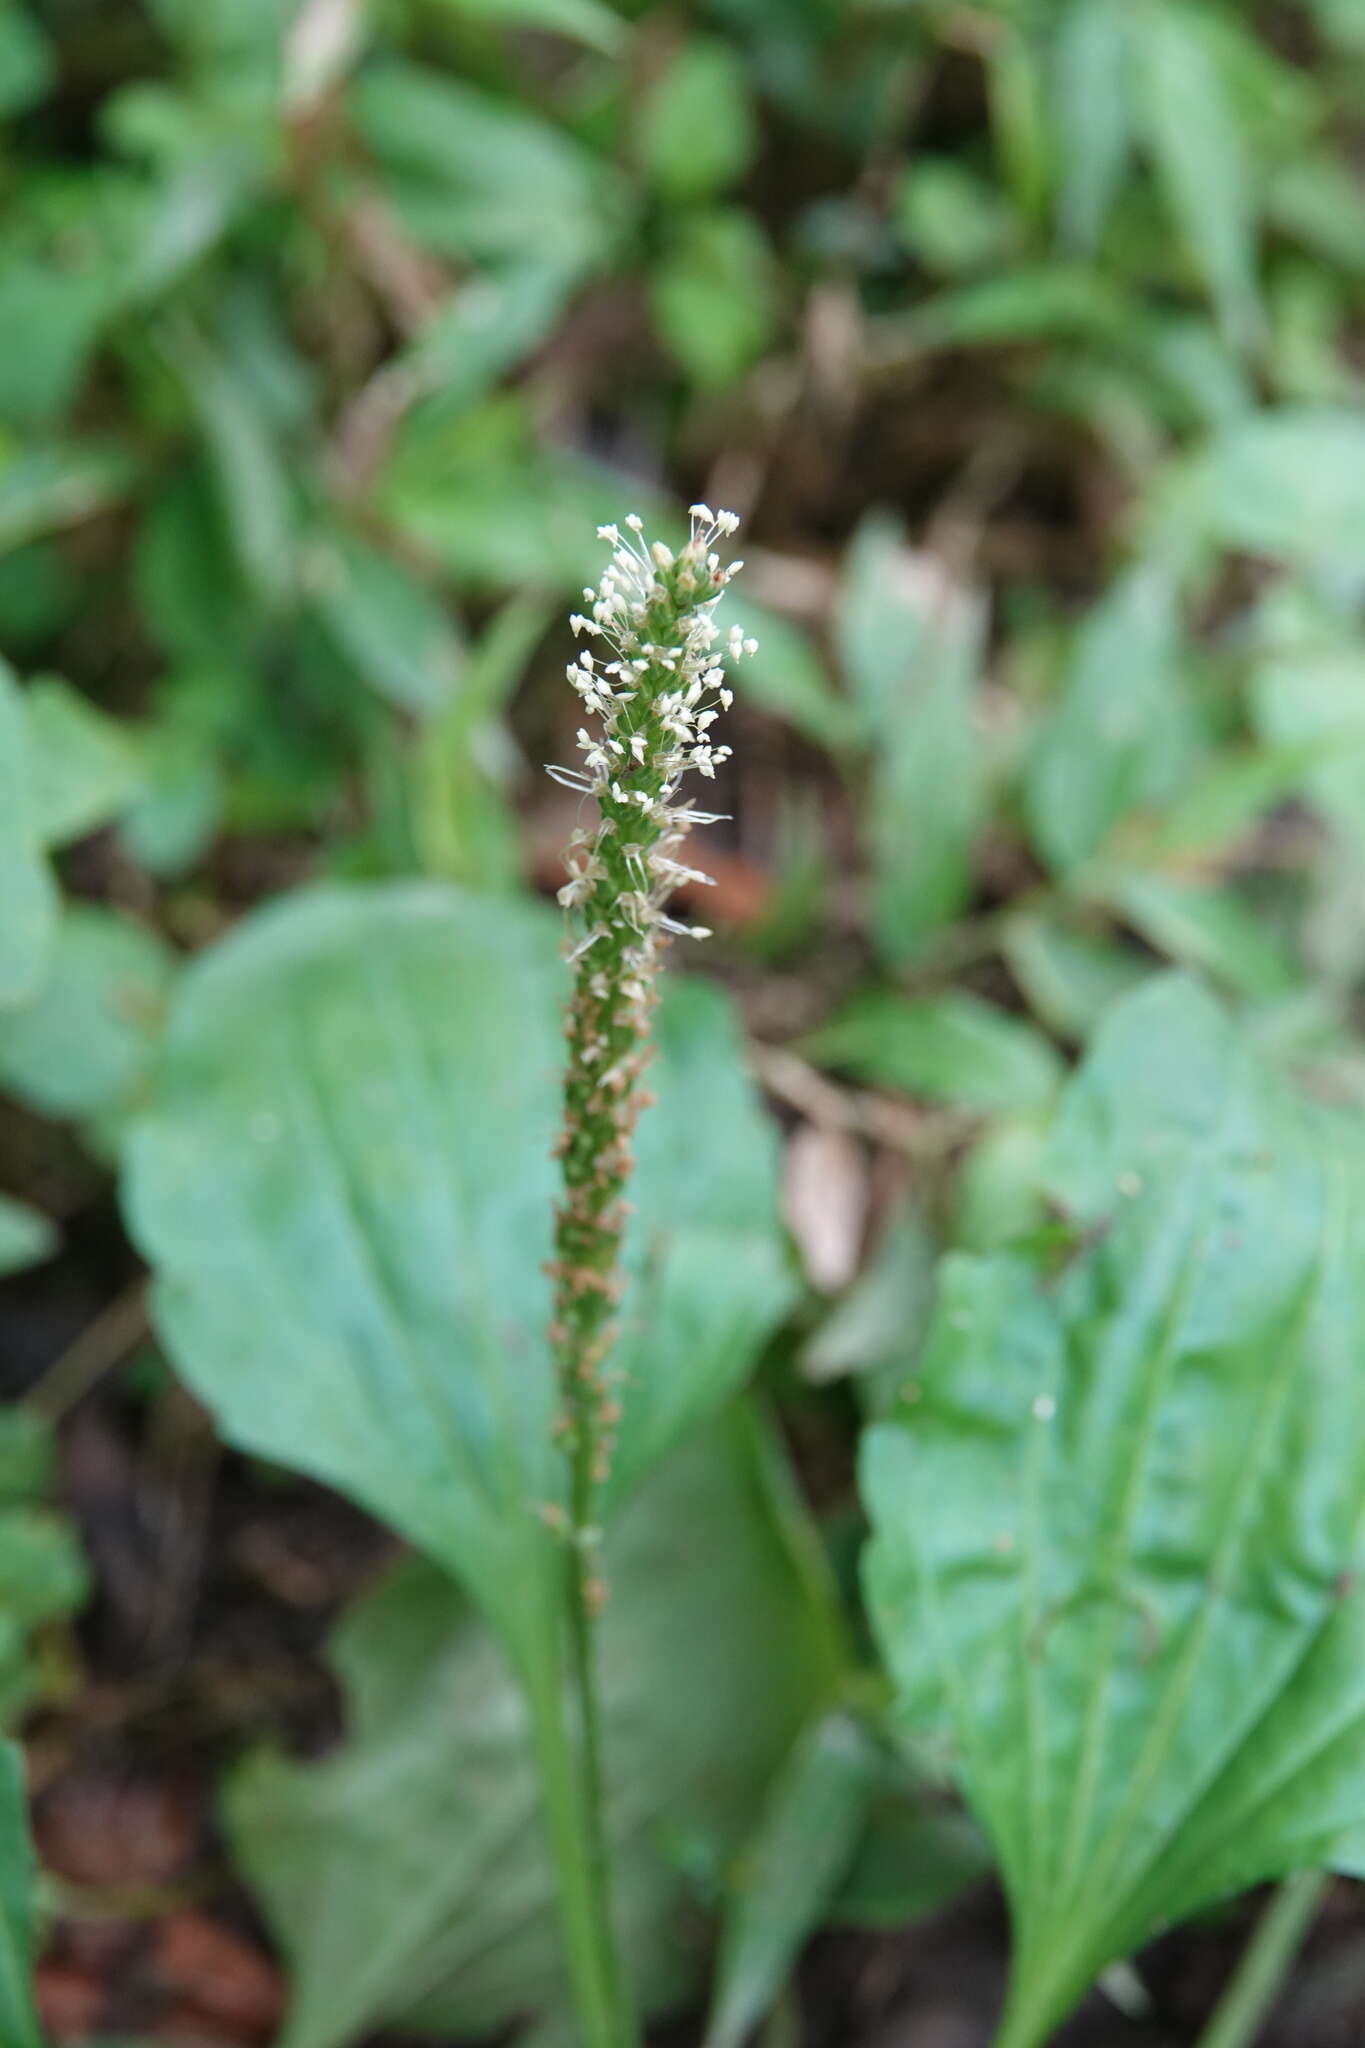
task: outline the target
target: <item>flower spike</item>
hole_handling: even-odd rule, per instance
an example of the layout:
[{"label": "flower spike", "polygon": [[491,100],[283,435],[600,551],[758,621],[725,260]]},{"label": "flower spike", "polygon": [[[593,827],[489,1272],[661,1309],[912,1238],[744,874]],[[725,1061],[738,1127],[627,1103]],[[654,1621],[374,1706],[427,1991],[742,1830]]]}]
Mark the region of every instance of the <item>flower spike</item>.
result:
[{"label": "flower spike", "polygon": [[649,1025],[661,949],[676,935],[705,938],[709,930],[668,916],[666,904],[679,883],[710,880],[677,858],[692,826],[717,818],[679,798],[689,770],[709,781],[731,754],[711,730],[732,699],[724,666],[756,651],[756,643],[733,628],[723,644],[714,613],[739,564],[723,567],[712,545],[735,532],[737,516],[699,504],[691,507],[689,539],[680,551],[645,539],[639,515],[597,529],[613,552],[597,587],[583,592],[586,609],[570,620],[576,636],[598,643],[577,653],[566,674],[590,721],[577,732],[582,767],[548,767],[554,780],[596,802],[597,818],[572,835],[559,899],[571,924],[565,950],[575,976],[566,1024],[568,1051],[563,1129],[558,1146],[564,1193],[556,1215],[555,1302],[551,1331],[566,1422],[560,1431],[574,1466],[573,1525],[590,1526],[597,1494],[606,1478],[621,1410],[618,1395],[603,1367],[615,1336],[612,1316],[623,1289],[620,1258],[632,1134],[644,1099],[638,1083],[651,1055]]}]

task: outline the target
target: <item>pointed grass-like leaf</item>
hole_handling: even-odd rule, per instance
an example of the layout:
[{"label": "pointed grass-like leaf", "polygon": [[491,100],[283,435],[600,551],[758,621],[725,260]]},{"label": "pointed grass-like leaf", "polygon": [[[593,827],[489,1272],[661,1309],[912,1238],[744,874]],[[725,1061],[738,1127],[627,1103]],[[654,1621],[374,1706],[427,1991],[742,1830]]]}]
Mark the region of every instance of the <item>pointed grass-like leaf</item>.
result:
[{"label": "pointed grass-like leaf", "polygon": [[[233,1442],[309,1473],[352,1495],[459,1576],[517,1650],[545,1640],[561,1559],[539,1511],[562,1492],[562,1460],[552,1441],[556,1396],[545,1330],[550,1318],[549,1254],[565,984],[555,919],[531,907],[420,884],[310,891],[253,918],[186,975],[171,1015],[152,1106],[130,1140],[127,1181],[130,1222],[156,1273],[156,1318],[174,1360]],[[659,1103],[641,1123],[621,1343],[625,1417],[611,1485],[618,1500],[687,1427],[720,1404],[744,1375],[787,1290],[773,1208],[774,1142],[743,1074],[725,1001],[702,984],[673,987],[660,1017]]]},{"label": "pointed grass-like leaf", "polygon": [[22,697],[12,671],[0,661],[0,903],[0,1011],[25,1003],[38,991],[47,965],[56,924],[58,901],[56,885],[42,849],[40,825],[32,788],[33,766]]},{"label": "pointed grass-like leaf", "polygon": [[1365,1548],[1360,1503],[1365,1496],[1365,1228],[1360,1126],[1332,1127],[1263,1070],[1224,1012],[1194,983],[1172,976],[1148,984],[1113,1011],[1067,1093],[1050,1143],[1050,1193],[1078,1225],[1072,1261],[1055,1275],[1016,1255],[947,1261],[934,1328],[895,1421],[871,1431],[863,1481],[874,1530],[866,1577],[875,1624],[910,1726],[942,1741],[999,1856],[1014,1921],[1014,1974],[1002,2048],[1041,2044],[1099,1971],[1170,1923],[1253,1883],[1317,1861],[1365,1871]]},{"label": "pointed grass-like leaf", "polygon": [[[412,1561],[363,1599],[340,1626],[333,1652],[348,1704],[349,1735],[320,1763],[300,1764],[263,1751],[237,1771],[226,1804],[234,1848],[290,1960],[294,2000],[281,2048],[335,2048],[386,2020],[446,2038],[473,2036],[564,2009],[551,1877],[541,1838],[526,1709],[496,1643],[443,1575]],[[643,2008],[654,2014],[697,1991],[709,1944],[703,1898],[756,1822],[767,1788],[806,1719],[830,1696],[840,1657],[823,1580],[808,1559],[811,1534],[765,1433],[741,1410],[710,1425],[645,1484],[606,1542],[612,1593],[602,1624],[601,1653],[608,1814],[623,1948]]]},{"label": "pointed grass-like leaf", "polygon": [[33,1994],[34,1896],[35,1866],[27,1819],[22,1751],[14,1743],[0,1743],[0,2038],[8,2048],[41,2048],[41,2038]]},{"label": "pointed grass-like leaf", "polygon": [[746,1847],[731,1893],[722,1939],[704,2048],[741,2048],[780,1997],[803,1943],[821,1924],[852,1861],[884,1762],[866,1729],[846,1711],[836,1709],[804,1730],[772,1788],[753,1839]]}]

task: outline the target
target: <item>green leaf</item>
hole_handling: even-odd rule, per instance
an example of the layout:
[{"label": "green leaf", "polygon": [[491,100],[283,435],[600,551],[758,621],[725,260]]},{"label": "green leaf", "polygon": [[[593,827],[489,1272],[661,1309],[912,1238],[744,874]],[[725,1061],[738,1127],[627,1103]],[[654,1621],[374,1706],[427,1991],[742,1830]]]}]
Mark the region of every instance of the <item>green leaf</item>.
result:
[{"label": "green leaf", "polygon": [[682,45],[646,101],[641,113],[639,152],[642,169],[666,199],[683,202],[714,197],[732,185],[749,165],[756,143],[755,121],[742,60],[731,44],[709,36],[692,35]]},{"label": "green leaf", "polygon": [[963,1249],[977,1252],[995,1250],[1044,1227],[1047,1220],[1042,1204],[1040,1167],[1045,1133],[1042,1121],[1035,1116],[1003,1115],[996,1118],[980,1136],[963,1161],[954,1191],[952,1240]]},{"label": "green leaf", "polygon": [[223,813],[224,779],[211,737],[171,718],[144,731],[141,750],[142,784],[139,794],[120,819],[119,836],[133,861],[157,878],[176,878],[193,867],[209,846]]},{"label": "green leaf", "polygon": [[1111,1012],[1064,1100],[1050,1144],[1051,1195],[1085,1230],[1060,1278],[1015,1257],[949,1259],[913,1405],[869,1433],[862,1474],[874,1535],[867,1562],[867,1596],[909,1733],[945,1743],[999,1858],[1014,1921],[1014,1981],[1000,2048],[1038,2048],[1105,1964],[1209,1903],[1261,1880],[1314,1863],[1365,1869],[1365,1529],[1365,1394],[1359,1374],[1365,1256],[1361,1130],[1300,1106],[1197,985],[1163,976]]},{"label": "green leaf", "polygon": [[1123,0],[1069,0],[1058,30],[1055,57],[1056,134],[1062,157],[1058,205],[1059,231],[1066,245],[1084,254],[1093,251],[1132,151],[1131,22]]},{"label": "green leaf", "polygon": [[79,839],[118,816],[136,796],[142,778],[137,745],[124,726],[94,705],[58,676],[42,676],[31,681],[24,694],[34,805],[41,844],[51,849]]},{"label": "green leaf", "polygon": [[337,532],[316,545],[308,555],[305,572],[311,603],[331,640],[377,694],[401,709],[426,718],[447,703],[461,665],[461,644],[447,613],[432,593],[394,559],[353,536]]},{"label": "green leaf", "polygon": [[[522,396],[508,392],[490,400],[470,414],[461,409],[435,433],[427,420],[400,429],[380,493],[379,510],[388,523],[468,587],[502,592],[532,586],[561,589],[581,600],[581,587],[601,573],[602,544],[595,540],[595,527],[621,513],[620,473],[540,444]],[[636,494],[634,507],[654,525],[658,501],[647,491]]]},{"label": "green leaf", "polygon": [[9,119],[41,103],[50,91],[57,75],[57,62],[49,39],[32,19],[27,9],[9,0],[0,10],[0,118]]},{"label": "green leaf", "polygon": [[901,236],[916,259],[938,275],[959,276],[1005,260],[1013,253],[1020,225],[995,186],[953,157],[920,156],[899,175],[896,188],[896,220]]},{"label": "green leaf", "polygon": [[1320,635],[1271,651],[1257,666],[1252,677],[1252,708],[1258,731],[1269,744],[1306,750],[1299,782],[1321,813],[1365,854],[1365,655],[1356,643]]},{"label": "green leaf", "polygon": [[[430,403],[442,422],[485,397],[499,379],[534,352],[556,325],[579,279],[573,262],[553,255],[470,276],[456,289],[395,360],[431,396]],[[425,408],[414,408],[415,430],[421,432]]]},{"label": "green leaf", "polygon": [[[544,1270],[557,1177],[548,1151],[558,1125],[559,1012],[566,988],[553,919],[508,900],[471,898],[431,885],[308,892],[254,917],[186,974],[170,1021],[154,1106],[131,1138],[126,1186],[130,1224],[156,1271],[155,1315],[173,1358],[234,1442],[302,1469],[353,1495],[460,1576],[516,1650],[539,1656],[561,1566],[535,1508],[561,1494],[564,1462],[551,1443],[557,1393],[546,1340],[551,1290]],[[642,1120],[627,1259],[631,1284],[617,1360],[629,1389],[610,1491],[620,1498],[658,1456],[738,1385],[790,1288],[774,1218],[775,1143],[741,1071],[732,1021],[714,989],[675,982],[660,1017],[659,1106]]]},{"label": "green leaf", "polygon": [[44,535],[81,522],[121,500],[132,477],[133,465],[127,453],[116,445],[93,442],[66,442],[30,446],[0,462],[0,553],[5,553]]},{"label": "green leaf", "polygon": [[190,669],[229,677],[249,669],[258,656],[258,610],[239,573],[205,461],[182,467],[167,486],[153,498],[139,529],[134,566],[134,592],[152,638],[168,657]]},{"label": "green leaf", "polygon": [[628,32],[627,23],[603,0],[438,0],[453,13],[476,19],[542,28],[575,39],[609,56],[620,51]]},{"label": "green leaf", "polygon": [[1219,58],[1223,49],[1200,8],[1177,0],[1162,0],[1144,10],[1136,37],[1139,115],[1173,214],[1206,282],[1228,335],[1244,345],[1256,337],[1261,318],[1256,277],[1252,166],[1246,138]]},{"label": "green leaf", "polygon": [[802,1055],[820,1064],[850,1072],[860,1079],[973,1110],[1031,1109],[1049,1103],[1061,1074],[1061,1061],[1047,1040],[1028,1022],[963,991],[912,1000],[887,991],[870,991],[852,998],[833,1019],[798,1044]]},{"label": "green leaf", "polygon": [[[247,1762],[229,1786],[228,1819],[235,1850],[290,1957],[294,2002],[280,2048],[331,2048],[384,2019],[443,2037],[481,2035],[563,2003],[551,1877],[544,1857],[524,1707],[495,1643],[444,1578],[425,1564],[409,1563],[347,1615],[333,1646],[350,1709],[346,1744],[319,1764],[296,1764],[265,1753]],[[646,2010],[662,2012],[697,1989],[696,1899],[690,1873],[711,1880],[749,1835],[771,1776],[838,1669],[823,1592],[806,1575],[807,1526],[769,1470],[770,1446],[741,1414],[714,1425],[650,1479],[607,1543],[612,1590],[600,1634],[609,1813],[624,1953]]]},{"label": "green leaf", "polygon": [[1192,710],[1181,679],[1179,615],[1170,579],[1157,567],[1141,567],[1122,576],[1095,608],[1078,634],[1061,700],[1041,730],[1028,769],[1023,798],[1033,842],[1055,872],[1070,873],[1099,849],[1117,823],[1136,807],[1160,804],[1173,796],[1197,751]]},{"label": "green leaf", "polygon": [[347,103],[364,139],[383,167],[390,195],[409,231],[429,246],[455,257],[493,265],[552,261],[581,275],[605,261],[624,217],[626,198],[619,174],[564,133],[510,98],[500,98],[441,72],[396,58],[370,62],[353,86]]},{"label": "green leaf", "polygon": [[223,519],[243,578],[260,603],[269,609],[280,604],[293,588],[295,569],[294,500],[285,458],[255,393],[232,362],[185,320],[178,320],[166,336],[165,347],[184,384],[204,442]]},{"label": "green leaf", "polygon": [[804,1732],[772,1787],[752,1843],[746,1846],[728,1905],[703,2048],[741,2048],[778,1999],[805,1939],[819,1927],[853,1856],[879,1772],[879,1755],[864,1728],[847,1713],[834,1711]]},{"label": "green leaf", "polygon": [[[0,1515],[0,1615],[5,1623],[26,1634],[43,1623],[77,1609],[87,1594],[87,1576],[80,1547],[70,1524],[51,1509],[37,1506],[7,1507]],[[0,1694],[11,1699],[14,1681],[12,1658],[0,1659]]]},{"label": "green leaf", "polygon": [[0,1014],[34,996],[46,969],[56,924],[58,898],[55,883],[43,854],[39,820],[34,798],[30,744],[23,699],[11,670],[0,660],[0,894],[5,905],[0,924]]},{"label": "green leaf", "polygon": [[1035,1015],[1051,1031],[1076,1043],[1088,1037],[1112,1002],[1132,989],[1149,971],[1144,961],[1112,939],[1067,923],[1063,915],[1041,911],[1013,914],[1005,925],[1001,947],[1011,972]]},{"label": "green leaf", "polygon": [[879,1413],[903,1382],[906,1360],[913,1357],[928,1325],[934,1290],[935,1245],[923,1217],[910,1202],[891,1211],[867,1265],[810,1338],[801,1356],[804,1375],[819,1385],[850,1374],[859,1375],[866,1406]]},{"label": "green leaf", "polygon": [[998,276],[938,294],[912,317],[911,334],[926,347],[974,346],[1052,340],[1117,341],[1131,328],[1133,309],[1127,296],[1108,278],[1088,267],[1054,262],[1016,268]]},{"label": "green leaf", "polygon": [[424,874],[489,889],[511,887],[521,876],[522,850],[507,788],[521,760],[500,716],[552,618],[551,606],[535,596],[511,599],[490,621],[479,640],[470,648],[459,686],[450,703],[421,736],[413,764],[414,833]]},{"label": "green leaf", "polygon": [[239,137],[224,141],[215,139],[208,148],[173,166],[157,187],[121,288],[126,301],[147,302],[160,298],[229,233],[260,191],[262,167],[260,152]]},{"label": "green leaf", "polygon": [[676,358],[696,383],[705,386],[726,386],[743,374],[770,340],[775,322],[772,252],[758,222],[746,211],[720,208],[686,214],[674,227],[651,281],[651,303],[659,331]]},{"label": "green leaf", "polygon": [[840,657],[873,747],[867,826],[873,864],[872,923],[879,950],[893,964],[911,957],[933,933],[963,910],[972,890],[971,849],[979,813],[980,767],[975,726],[975,689],[984,633],[984,613],[975,599],[948,583],[937,564],[906,549],[898,523],[874,516],[863,523],[851,549],[838,619]]},{"label": "green leaf", "polygon": [[1144,838],[1144,858],[1232,865],[1252,851],[1256,829],[1268,824],[1274,812],[1299,788],[1326,751],[1325,744],[1306,739],[1293,744],[1231,747],[1204,757],[1175,800],[1151,821],[1152,829]]},{"label": "green leaf", "polygon": [[[32,1632],[73,1613],[87,1598],[88,1580],[80,1545],[69,1521],[39,1502],[50,1476],[53,1448],[50,1426],[14,1407],[0,1411],[0,1726],[7,1726],[44,1691],[43,1675],[30,1650]],[[0,1993],[0,2018],[5,2009]]]},{"label": "green leaf", "polygon": [[772,716],[785,721],[819,745],[837,753],[857,738],[858,722],[854,709],[832,686],[826,669],[807,634],[783,616],[745,599],[737,591],[726,595],[722,620],[758,642],[757,653],[746,657],[738,680],[745,699]]},{"label": "green leaf", "polygon": [[1020,213],[1032,221],[1039,216],[1053,169],[1053,138],[1046,120],[1038,40],[1013,23],[1001,22],[1000,32],[990,37],[983,51],[988,99],[990,135],[1003,182]]},{"label": "green leaf", "polygon": [[1250,905],[1227,889],[1150,870],[1131,868],[1108,873],[1097,885],[1096,894],[1156,949],[1178,963],[1202,969],[1233,990],[1252,997],[1269,998],[1290,990],[1296,981],[1293,962],[1282,942]]},{"label": "green leaf", "polygon": [[23,1753],[16,1743],[0,1742],[0,1931],[0,2034],[9,2048],[44,2048],[33,1996],[34,1916],[36,1868],[28,1826]]},{"label": "green leaf", "polygon": [[830,1909],[832,1924],[902,1933],[909,1923],[943,1907],[990,1873],[990,1856],[977,1826],[955,1805],[936,1797],[903,1768],[887,1774],[887,1781],[878,1789],[851,1865]]},{"label": "green leaf", "polygon": [[1332,578],[1353,576],[1365,547],[1365,421],[1354,407],[1305,406],[1251,416],[1223,431],[1185,473],[1183,516],[1190,517],[1201,536],[1221,546],[1295,564]]},{"label": "green leaf", "polygon": [[31,1410],[12,1404],[0,1410],[0,1503],[7,1507],[18,1502],[31,1502],[45,1493],[53,1475],[55,1446],[52,1425]]},{"label": "green leaf", "polygon": [[49,1218],[40,1211],[7,1195],[0,1194],[0,1277],[22,1271],[53,1256],[59,1245],[59,1234]]},{"label": "green leaf", "polygon": [[84,1119],[128,1109],[147,1079],[173,967],[167,947],[155,934],[124,915],[93,905],[70,905],[64,910],[58,927],[49,972],[39,995],[25,1007],[0,1016],[0,1087],[49,1117]]},{"label": "green leaf", "polygon": [[0,331],[13,335],[22,333],[25,345],[0,351],[0,418],[22,427],[45,427],[60,419],[78,390],[110,296],[103,278],[19,257],[0,265]]}]

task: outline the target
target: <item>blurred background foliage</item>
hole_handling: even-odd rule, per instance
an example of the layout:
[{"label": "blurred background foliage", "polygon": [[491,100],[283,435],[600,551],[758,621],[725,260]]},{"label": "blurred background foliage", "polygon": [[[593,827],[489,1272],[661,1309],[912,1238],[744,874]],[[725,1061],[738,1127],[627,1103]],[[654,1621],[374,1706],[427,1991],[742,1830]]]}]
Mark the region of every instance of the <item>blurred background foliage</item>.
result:
[{"label": "blurred background foliage", "polygon": [[[131,1097],[178,948],[201,943],[243,904],[305,873],[432,873],[504,889],[545,881],[560,823],[534,769],[563,739],[560,614],[597,559],[592,527],[631,500],[667,526],[675,500],[707,494],[743,512],[761,654],[738,723],[725,949],[768,969],[820,954],[796,1007],[811,1025],[867,974],[928,999],[958,969],[1065,1044],[1151,953],[1197,962],[1289,1031],[1331,1039],[1360,964],[1365,668],[1357,621],[1365,501],[1365,425],[1356,406],[1365,227],[1359,156],[1365,28],[1348,0],[1264,7],[1194,0],[742,5],[616,10],[602,0],[8,1],[0,15],[0,94],[7,122],[0,255],[0,614],[11,851],[0,1072],[21,1100],[104,1131]],[[937,1006],[921,1012],[928,1066],[895,1084],[1015,1118],[1036,1110],[1049,1062],[1022,1025]],[[822,1042],[876,1077],[889,1009],[873,1005]]]},{"label": "blurred background foliage", "polygon": [[[504,892],[552,889],[572,811],[538,770],[573,746],[564,616],[599,570],[595,525],[636,507],[666,536],[694,497],[740,511],[747,566],[731,612],[761,643],[736,705],[718,827],[701,850],[716,937],[699,961],[739,997],[759,1078],[789,1129],[784,1194],[809,1293],[770,1365],[801,1433],[825,1383],[855,1374],[862,1404],[885,1406],[923,1327],[937,1246],[987,1247],[1039,1227],[1036,1150],[1067,1064],[1108,1002],[1162,960],[1198,966],[1329,1100],[1365,1098],[1356,1001],[1365,964],[1365,9],[1335,0],[716,0],[687,7],[539,0],[0,0],[0,1089],[4,1096],[0,1269],[50,1274],[125,1339],[135,1263],[112,1222],[107,1175],[146,1084],[179,965],[257,902],[308,878],[437,877]],[[0,1524],[6,1700],[41,1688],[27,1633],[80,1599],[80,1567],[37,1497],[42,1458],[29,1452]],[[10,1595],[3,1557],[41,1525],[51,1596]],[[45,1406],[60,1414],[90,1367],[81,1353]]]}]

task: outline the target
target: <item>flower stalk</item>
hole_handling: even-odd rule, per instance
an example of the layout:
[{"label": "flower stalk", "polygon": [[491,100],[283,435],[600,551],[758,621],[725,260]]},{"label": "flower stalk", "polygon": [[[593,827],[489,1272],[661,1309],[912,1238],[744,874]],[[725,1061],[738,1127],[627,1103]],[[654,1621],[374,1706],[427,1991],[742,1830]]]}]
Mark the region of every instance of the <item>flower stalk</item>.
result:
[{"label": "flower stalk", "polygon": [[690,770],[709,780],[731,751],[712,738],[712,726],[731,701],[723,662],[756,651],[735,627],[720,650],[714,610],[741,564],[722,565],[712,543],[736,530],[735,515],[692,506],[689,540],[676,556],[663,542],[645,543],[639,517],[597,529],[613,551],[599,586],[583,593],[589,610],[572,618],[575,633],[598,643],[581,651],[566,673],[595,729],[579,728],[582,767],[549,767],[553,779],[591,800],[597,815],[572,833],[560,901],[569,917],[566,954],[575,974],[566,1018],[567,1060],[559,1153],[563,1192],[556,1214],[552,1340],[560,1398],[556,1428],[569,1461],[570,1636],[585,1827],[585,1877],[594,1895],[616,2013],[615,2045],[634,2038],[611,1929],[605,1791],[593,1625],[608,1596],[599,1556],[598,1506],[622,1419],[624,1390],[610,1365],[624,1283],[621,1262],[635,1122],[652,1098],[640,1084],[651,1055],[650,1028],[661,956],[674,937],[709,935],[670,916],[665,906],[679,883],[711,880],[679,858],[691,828],[717,819],[681,799],[680,786]]}]

